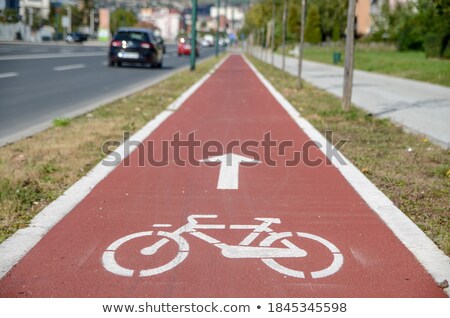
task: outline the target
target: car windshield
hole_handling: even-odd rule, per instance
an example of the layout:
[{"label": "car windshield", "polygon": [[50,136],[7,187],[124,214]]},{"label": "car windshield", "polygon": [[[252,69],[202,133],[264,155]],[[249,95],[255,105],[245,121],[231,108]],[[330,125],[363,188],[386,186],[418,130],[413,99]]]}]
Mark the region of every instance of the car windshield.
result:
[{"label": "car windshield", "polygon": [[133,41],[133,40],[142,42],[149,41],[148,36],[147,34],[143,32],[129,31],[120,31],[116,36],[116,40],[120,40]]}]

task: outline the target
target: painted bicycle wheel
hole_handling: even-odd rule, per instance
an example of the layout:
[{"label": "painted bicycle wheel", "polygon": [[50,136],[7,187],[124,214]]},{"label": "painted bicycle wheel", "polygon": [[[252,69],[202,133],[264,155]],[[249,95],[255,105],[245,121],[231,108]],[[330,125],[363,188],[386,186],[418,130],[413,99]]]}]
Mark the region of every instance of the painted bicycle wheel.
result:
[{"label": "painted bicycle wheel", "polygon": [[116,260],[115,254],[120,247],[131,240],[144,237],[149,237],[154,235],[162,237],[159,241],[148,247],[141,250],[141,254],[145,256],[150,256],[154,255],[161,250],[160,248],[169,242],[174,241],[178,246],[178,252],[174,259],[158,267],[140,270],[138,275],[141,277],[146,277],[160,274],[172,269],[182,262],[188,256],[189,250],[189,246],[186,240],[179,235],[167,232],[159,231],[157,232],[151,231],[141,232],[128,235],[115,241],[107,248],[102,257],[102,262],[105,269],[114,274],[122,276],[131,277],[135,274],[135,270],[121,266]]},{"label": "painted bicycle wheel", "polygon": [[[333,256],[333,262],[327,267],[316,271],[312,271],[308,273],[314,279],[327,277],[332,275],[339,271],[343,264],[343,256],[337,247],[330,242],[319,236],[307,233],[297,232],[297,237],[313,240],[325,246]],[[291,269],[282,265],[273,258],[261,259],[268,266],[278,272],[292,277],[301,278],[305,278],[306,276],[304,271]],[[260,246],[268,247],[276,242],[293,236],[291,232],[285,232],[281,233],[273,234],[260,243]]]}]

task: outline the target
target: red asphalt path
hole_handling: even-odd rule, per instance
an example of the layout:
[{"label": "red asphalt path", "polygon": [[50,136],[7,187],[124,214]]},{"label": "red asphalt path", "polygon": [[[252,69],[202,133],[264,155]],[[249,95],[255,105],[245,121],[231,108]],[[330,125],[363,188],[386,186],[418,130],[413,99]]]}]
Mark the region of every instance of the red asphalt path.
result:
[{"label": "red asphalt path", "polygon": [[[167,167],[138,166],[138,150],[130,156],[130,167],[119,166],[94,188],[92,192],[52,229],[0,282],[0,297],[296,297],[446,297],[444,293],[433,281],[431,277],[384,223],[368,206],[334,166],[322,164],[316,168],[301,164],[294,167],[285,167],[283,158],[293,156],[291,147],[283,157],[274,148],[271,153],[278,166],[272,167],[265,162],[252,167],[241,165],[239,169],[239,188],[235,190],[219,190],[217,186],[220,166],[180,167],[171,160]],[[177,111],[160,125],[145,141],[155,141],[155,158],[161,157],[161,140],[171,140],[178,131],[184,140],[191,131],[202,143],[215,139],[225,145],[234,140],[251,140],[262,141],[264,134],[270,131],[275,141],[292,140],[297,150],[309,140],[240,56],[232,55]],[[282,223],[269,226],[274,232],[294,232],[288,240],[309,253],[304,257],[275,259],[280,265],[305,273],[305,278],[292,277],[270,268],[259,258],[226,258],[218,247],[188,233],[181,235],[189,245],[189,251],[178,252],[177,243],[170,241],[151,256],[141,255],[140,250],[158,241],[157,231],[171,232],[186,224],[189,215],[215,214],[217,219],[197,219],[202,224],[226,224],[226,229],[198,229],[203,233],[229,245],[238,245],[252,230],[230,229],[229,225],[262,224],[254,218],[279,218]],[[310,273],[326,268],[333,263],[333,253],[315,240],[297,236],[296,232],[311,233],[332,243],[343,257],[343,263],[329,276],[314,279]],[[177,254],[179,258],[187,257],[174,268],[156,275],[140,277],[139,271],[160,266],[175,258]],[[111,256],[123,268],[135,270],[131,277],[119,275],[105,269],[103,262],[105,255]],[[109,246],[122,237],[145,231],[154,231],[153,235],[142,236],[114,247]],[[310,159],[325,158],[319,149],[311,148]],[[269,234],[263,233],[251,246],[256,246]],[[153,224],[171,224],[171,227],[155,229]],[[263,160],[263,146],[254,147]],[[196,150],[196,159],[203,159],[201,151]],[[275,242],[273,246],[285,248],[281,243]],[[233,153],[242,154],[239,149],[234,148]]]}]

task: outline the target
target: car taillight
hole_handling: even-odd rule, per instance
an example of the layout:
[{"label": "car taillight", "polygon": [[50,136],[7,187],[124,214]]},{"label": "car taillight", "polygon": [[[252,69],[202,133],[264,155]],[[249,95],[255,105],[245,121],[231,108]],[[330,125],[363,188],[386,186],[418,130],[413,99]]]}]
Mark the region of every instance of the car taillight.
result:
[{"label": "car taillight", "polygon": [[149,49],[154,47],[153,46],[152,44],[147,42],[143,42],[142,44],[141,42],[141,48]]},{"label": "car taillight", "polygon": [[117,40],[111,42],[111,46],[116,47],[120,47],[122,44],[122,42]]}]

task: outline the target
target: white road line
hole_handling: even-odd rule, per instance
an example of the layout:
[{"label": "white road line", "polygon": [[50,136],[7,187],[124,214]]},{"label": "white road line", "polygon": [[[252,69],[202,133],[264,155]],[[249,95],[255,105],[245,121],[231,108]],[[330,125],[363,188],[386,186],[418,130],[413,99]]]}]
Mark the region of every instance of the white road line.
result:
[{"label": "white road line", "polygon": [[29,52],[34,53],[47,53],[49,52],[48,49],[33,49]]},{"label": "white road line", "polygon": [[105,52],[92,52],[82,53],[84,52],[66,54],[64,53],[60,53],[40,54],[12,55],[4,56],[0,56],[0,61],[17,60],[37,59],[64,58],[84,57],[103,56],[107,57],[107,51],[103,51]]},{"label": "white road line", "polygon": [[18,76],[19,74],[15,72],[11,72],[7,73],[2,73],[0,74],[0,78],[6,78]]},{"label": "white road line", "polygon": [[63,71],[77,69],[85,68],[87,66],[84,64],[73,64],[75,65],[70,65],[54,67],[53,70],[56,71]]}]

